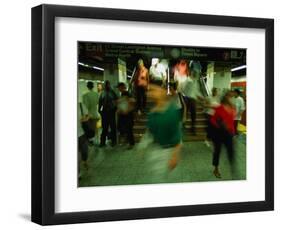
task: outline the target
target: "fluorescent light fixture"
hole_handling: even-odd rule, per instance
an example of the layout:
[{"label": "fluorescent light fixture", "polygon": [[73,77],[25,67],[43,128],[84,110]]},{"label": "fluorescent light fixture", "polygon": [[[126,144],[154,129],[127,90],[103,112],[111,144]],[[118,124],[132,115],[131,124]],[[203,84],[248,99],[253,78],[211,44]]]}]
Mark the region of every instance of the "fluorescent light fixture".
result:
[{"label": "fluorescent light fixture", "polygon": [[96,66],[91,67],[94,69],[96,69],[102,71],[104,71],[104,69]]},{"label": "fluorescent light fixture", "polygon": [[78,62],[79,65],[84,66],[90,68],[96,69],[102,71],[104,71],[104,69],[96,66],[91,66],[87,64],[80,62]]},{"label": "fluorescent light fixture", "polygon": [[244,79],[231,79],[231,83],[236,82],[246,82],[246,78],[242,78]]},{"label": "fluorescent light fixture", "polygon": [[232,69],[231,68],[231,72],[237,71],[243,69],[247,68],[246,67],[246,65],[241,65],[243,66],[236,67]]},{"label": "fluorescent light fixture", "polygon": [[128,78],[132,78],[132,76],[128,75],[127,76]]},{"label": "fluorescent light fixture", "polygon": [[78,62],[78,64],[85,67],[89,67],[89,65],[81,62]]}]

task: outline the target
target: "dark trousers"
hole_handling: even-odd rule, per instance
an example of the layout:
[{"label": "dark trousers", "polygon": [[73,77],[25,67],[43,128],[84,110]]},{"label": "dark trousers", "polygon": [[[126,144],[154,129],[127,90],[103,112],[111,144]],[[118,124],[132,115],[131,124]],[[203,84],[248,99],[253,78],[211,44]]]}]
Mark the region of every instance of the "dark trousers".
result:
[{"label": "dark trousers", "polygon": [[238,135],[238,128],[239,120],[234,120],[234,123],[235,135]]},{"label": "dark trousers", "polygon": [[133,129],[131,128],[130,127],[127,131],[126,136],[127,134],[127,139],[130,145],[134,145],[135,143],[133,132]]},{"label": "dark trousers", "polygon": [[195,132],[195,128],[196,116],[196,100],[192,98],[186,97],[184,97],[185,102],[187,107],[187,112],[190,112],[191,120],[191,131],[194,132]]},{"label": "dark trousers", "polygon": [[234,152],[233,143],[233,136],[230,134],[224,131],[221,131],[217,129],[214,129],[213,132],[212,138],[214,146],[213,161],[213,166],[217,167],[219,164],[221,149],[222,145],[224,145],[226,147],[228,159],[232,165]]},{"label": "dark trousers", "polygon": [[126,135],[128,141],[130,145],[134,145],[135,143],[133,132],[133,123],[134,125],[133,117],[133,113],[128,113],[130,114],[123,115],[119,115],[118,120],[118,129],[121,135]]},{"label": "dark trousers", "polygon": [[107,137],[109,132],[109,127],[111,131],[110,133],[110,137],[113,145],[117,144],[116,143],[116,123],[115,114],[115,110],[113,111],[106,111],[102,112],[102,126],[101,141],[100,145],[105,145],[106,137]]},{"label": "dark trousers", "polygon": [[81,158],[83,161],[87,161],[88,157],[88,139],[85,134],[81,136],[78,139],[78,149],[81,155]]},{"label": "dark trousers", "polygon": [[146,95],[146,91],[145,87],[138,86],[135,88],[136,98],[136,107],[137,111],[140,110],[140,111],[144,111],[144,110],[146,106],[146,99],[147,101]]}]

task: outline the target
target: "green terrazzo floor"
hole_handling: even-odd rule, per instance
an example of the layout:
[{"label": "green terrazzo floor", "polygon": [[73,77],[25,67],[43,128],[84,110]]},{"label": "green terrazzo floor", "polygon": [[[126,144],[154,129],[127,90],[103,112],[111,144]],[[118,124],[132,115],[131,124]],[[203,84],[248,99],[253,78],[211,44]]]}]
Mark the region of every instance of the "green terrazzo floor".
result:
[{"label": "green terrazzo floor", "polygon": [[177,166],[174,170],[170,171],[163,177],[157,177],[153,176],[151,171],[143,154],[136,151],[136,149],[127,150],[127,146],[121,146],[100,148],[96,147],[90,147],[89,156],[89,169],[87,170],[81,166],[80,179],[78,183],[79,187],[92,186],[123,185],[150,184],[153,183],[169,183],[192,182],[214,181],[235,180],[246,180],[246,135],[241,135],[234,138],[235,148],[235,173],[231,173],[231,167],[227,159],[226,152],[224,148],[223,148],[220,161],[220,170],[223,178],[218,179],[213,175],[212,156],[212,147],[207,147],[204,142],[190,142],[184,143],[180,160]]}]

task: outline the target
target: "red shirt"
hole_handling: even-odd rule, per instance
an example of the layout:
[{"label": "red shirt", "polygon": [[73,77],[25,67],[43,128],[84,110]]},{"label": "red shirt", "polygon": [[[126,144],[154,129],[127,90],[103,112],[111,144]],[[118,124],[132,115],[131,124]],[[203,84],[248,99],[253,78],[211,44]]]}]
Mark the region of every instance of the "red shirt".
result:
[{"label": "red shirt", "polygon": [[135,82],[134,82],[136,86],[147,87],[148,85],[148,80],[149,82],[148,75],[148,70],[144,67],[142,68],[137,70],[135,74],[136,74]]},{"label": "red shirt", "polygon": [[223,106],[225,105],[220,105],[219,107],[215,108],[215,112],[213,116],[211,118],[211,124],[218,128],[220,127],[220,124],[217,122],[220,121],[221,122],[230,134],[235,134],[234,123],[235,116],[236,112],[234,108]]}]

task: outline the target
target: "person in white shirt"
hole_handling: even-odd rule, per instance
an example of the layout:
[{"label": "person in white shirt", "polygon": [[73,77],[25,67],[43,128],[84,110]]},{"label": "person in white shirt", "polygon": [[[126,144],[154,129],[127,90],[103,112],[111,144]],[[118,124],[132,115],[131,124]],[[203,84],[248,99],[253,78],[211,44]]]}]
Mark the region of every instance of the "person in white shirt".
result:
[{"label": "person in white shirt", "polygon": [[[89,91],[83,95],[82,101],[88,111],[88,113],[91,119],[90,119],[92,127],[95,131],[97,134],[96,126],[98,121],[100,117],[98,111],[99,94],[93,90],[94,86],[94,84],[92,81],[88,81],[87,83],[87,87]],[[93,144],[91,141],[90,144]]]},{"label": "person in white shirt", "polygon": [[192,76],[188,76],[188,77],[184,84],[182,94],[183,92],[184,97],[187,107],[187,111],[191,112],[190,113],[191,121],[191,131],[193,135],[196,135],[195,127],[196,117],[196,109],[197,97],[199,96],[198,91],[198,83],[196,78],[195,80]]},{"label": "person in white shirt", "polygon": [[187,108],[187,109],[190,113],[191,121],[191,132],[194,134],[192,135],[196,135],[195,128],[196,116],[196,112],[197,102],[198,98],[202,98],[202,93],[200,92],[199,83],[197,78],[195,78],[191,75],[192,76],[188,76],[188,77],[184,84],[182,93],[183,93],[186,102]]},{"label": "person in white shirt", "polygon": [[169,84],[171,94],[170,94],[172,101],[176,106],[177,110],[181,111],[180,112],[181,117],[181,121],[182,123],[186,121],[186,113],[187,111],[186,106],[183,95],[179,92],[177,90],[177,82],[173,81],[172,80]]},{"label": "person in white shirt", "polygon": [[152,60],[152,64],[149,70],[149,74],[150,82],[158,85],[163,86],[165,85],[165,81],[167,77],[166,71],[164,66],[162,62],[163,62],[162,60],[159,64],[159,59],[157,58],[153,58]]},{"label": "person in white shirt", "polygon": [[235,95],[234,101],[235,109],[236,109],[235,124],[234,123],[235,130],[235,134],[238,135],[238,126],[242,118],[243,113],[245,110],[245,103],[243,98],[241,97],[241,93],[239,89],[235,89],[234,92],[234,97]]},{"label": "person in white shirt", "polygon": [[98,107],[99,95],[98,93],[93,90],[94,84],[92,81],[88,81],[87,83],[87,87],[89,91],[83,95],[83,103],[86,107],[88,109],[89,115],[90,115],[92,119],[99,119]]},{"label": "person in white shirt", "polygon": [[196,116],[196,100],[199,95],[198,96],[199,89],[198,91],[198,86],[197,79],[196,79],[191,76],[189,76],[189,70],[187,61],[183,59],[181,59],[177,64],[175,68],[175,71],[174,80],[178,82],[178,92],[179,92],[184,96],[185,104],[186,102],[187,111],[190,111],[191,119],[191,131],[195,136],[196,134],[195,128]]}]

